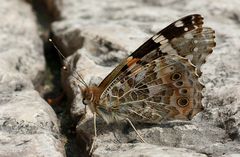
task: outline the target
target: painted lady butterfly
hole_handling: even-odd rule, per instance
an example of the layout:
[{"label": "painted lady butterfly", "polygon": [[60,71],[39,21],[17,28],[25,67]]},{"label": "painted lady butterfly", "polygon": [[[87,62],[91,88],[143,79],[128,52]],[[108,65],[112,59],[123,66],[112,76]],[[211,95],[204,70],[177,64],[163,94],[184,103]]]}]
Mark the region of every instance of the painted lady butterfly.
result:
[{"label": "painted lady butterfly", "polygon": [[201,102],[203,85],[197,80],[201,75],[200,67],[206,61],[206,57],[211,53],[216,44],[214,40],[215,37],[214,32],[211,28],[203,27],[203,17],[197,14],[193,14],[182,18],[174,22],[159,32],[148,40],[125,59],[101,82],[99,86],[95,86],[89,87],[84,81],[80,75],[78,80],[85,86],[81,88],[83,103],[89,106],[94,115],[95,131],[96,136],[96,113],[108,123],[127,120],[134,127],[131,122],[152,123],[159,123],[164,120],[179,119],[189,120],[203,109]]},{"label": "painted lady butterfly", "polygon": [[128,119],[133,122],[152,123],[158,123],[163,120],[176,119],[182,119],[189,120],[199,112],[203,110],[201,102],[202,98],[201,92],[204,86],[197,80],[201,75],[200,69],[206,58],[213,50],[212,49],[216,44],[214,40],[215,37],[213,29],[206,27],[202,27],[203,23],[203,17],[197,14],[193,14],[182,18],[174,22],[159,32],[143,44],[128,57],[121,62],[98,86],[88,87],[84,82],[85,88],[81,88],[83,103],[90,107],[91,111],[104,119],[108,123],[124,120]]}]

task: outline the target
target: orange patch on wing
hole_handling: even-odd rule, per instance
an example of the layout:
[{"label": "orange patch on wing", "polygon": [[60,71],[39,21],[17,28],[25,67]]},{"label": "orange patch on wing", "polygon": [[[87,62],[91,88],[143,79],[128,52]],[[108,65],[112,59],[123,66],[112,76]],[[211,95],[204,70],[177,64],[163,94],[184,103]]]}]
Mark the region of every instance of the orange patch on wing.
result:
[{"label": "orange patch on wing", "polygon": [[128,58],[127,59],[127,66],[129,67],[141,59],[137,58],[130,57]]}]

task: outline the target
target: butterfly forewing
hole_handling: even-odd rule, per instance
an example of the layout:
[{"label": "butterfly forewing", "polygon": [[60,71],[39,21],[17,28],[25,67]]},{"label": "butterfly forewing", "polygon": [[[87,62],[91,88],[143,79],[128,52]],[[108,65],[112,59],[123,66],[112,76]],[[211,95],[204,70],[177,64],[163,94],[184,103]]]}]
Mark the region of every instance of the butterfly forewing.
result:
[{"label": "butterfly forewing", "polygon": [[158,123],[163,120],[168,119],[190,119],[196,114],[203,109],[201,102],[202,96],[201,91],[203,87],[198,80],[201,65],[205,62],[207,56],[212,52],[212,48],[215,46],[214,37],[214,31],[210,28],[202,27],[203,23],[203,19],[200,15],[194,14],[196,15],[190,15],[176,21],[168,26],[148,40],[113,70],[102,82],[98,87],[100,97],[98,98],[99,102],[95,103],[96,112],[107,122],[111,122],[125,119],[127,118],[133,121],[152,123]]},{"label": "butterfly forewing", "polygon": [[[157,58],[161,55],[162,55],[162,51],[158,51],[162,48],[160,47],[170,48],[172,51],[171,46],[166,46],[169,45],[171,40],[182,36],[186,33],[198,28],[201,28],[203,23],[203,19],[201,15],[195,14],[194,14],[182,18],[174,22],[156,34],[137,49],[127,58],[120,63],[102,82],[99,86],[102,89],[106,89],[112,82],[116,78],[119,80],[127,74],[123,72],[129,71],[128,70],[133,66],[135,66],[135,64],[140,64],[140,66],[149,62]],[[122,74],[122,77],[116,77],[120,75],[120,74]]]}]

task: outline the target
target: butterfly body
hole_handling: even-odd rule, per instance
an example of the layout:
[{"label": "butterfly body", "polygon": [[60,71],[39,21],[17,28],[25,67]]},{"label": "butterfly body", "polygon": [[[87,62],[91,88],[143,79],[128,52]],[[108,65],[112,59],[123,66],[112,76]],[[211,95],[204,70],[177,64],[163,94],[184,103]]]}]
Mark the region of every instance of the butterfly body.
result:
[{"label": "butterfly body", "polygon": [[164,120],[175,119],[180,119],[189,120],[204,108],[201,103],[202,97],[202,90],[204,86],[197,80],[201,74],[200,67],[204,63],[207,56],[212,52],[212,48],[215,46],[214,37],[214,31],[210,28],[202,27],[203,19],[200,15],[194,15],[190,15],[176,21],[155,35],[147,41],[129,56],[125,59],[101,82],[99,86],[86,87],[85,89],[81,89],[84,104],[89,106],[92,112],[100,116],[108,123],[116,122],[128,119],[133,122],[152,123],[159,123]]}]

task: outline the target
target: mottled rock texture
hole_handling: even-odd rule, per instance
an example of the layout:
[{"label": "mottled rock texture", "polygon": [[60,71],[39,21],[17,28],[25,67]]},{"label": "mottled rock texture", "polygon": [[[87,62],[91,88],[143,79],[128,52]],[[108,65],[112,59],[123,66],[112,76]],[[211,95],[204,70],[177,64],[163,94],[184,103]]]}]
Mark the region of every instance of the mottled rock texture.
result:
[{"label": "mottled rock texture", "polygon": [[45,61],[43,53],[43,44],[40,38],[35,14],[32,10],[32,6],[24,1],[2,1],[0,8],[0,17],[1,21],[0,28],[0,61],[1,65],[0,72],[0,156],[3,157],[55,157],[60,157],[65,155],[64,146],[59,130],[58,121],[56,115],[53,110],[40,96],[38,92],[34,89],[34,85],[38,84],[41,76],[45,68]]},{"label": "mottled rock texture", "polygon": [[[136,127],[144,138],[149,144],[139,144],[139,140],[131,127],[125,124],[115,124],[107,125],[100,119],[97,120],[98,133],[96,148],[92,156],[115,156],[119,154],[130,154],[133,156],[176,156],[176,154],[188,154],[188,156],[235,156],[240,155],[240,108],[240,75],[239,71],[240,67],[240,47],[239,43],[240,39],[240,32],[239,25],[240,13],[239,9],[240,1],[236,0],[232,0],[227,2],[223,0],[217,1],[205,0],[199,1],[195,0],[191,1],[184,0],[178,1],[174,0],[168,1],[142,0],[142,1],[135,0],[131,1],[125,0],[120,1],[108,0],[97,1],[93,0],[71,0],[67,1],[62,1],[62,5],[59,5],[55,8],[59,8],[61,20],[52,24],[52,30],[55,40],[65,55],[69,56],[72,68],[70,72],[63,72],[63,83],[70,99],[72,97],[71,110],[72,116],[76,118],[82,116],[84,112],[84,106],[81,102],[81,95],[79,90],[76,85],[71,83],[76,79],[71,75],[75,69],[84,76],[85,81],[98,84],[120,61],[133,51],[152,35],[179,18],[194,13],[202,14],[205,18],[205,25],[213,28],[216,32],[216,41],[217,45],[213,52],[208,58],[206,63],[202,69],[203,74],[200,80],[207,86],[203,92],[204,96],[203,103],[205,110],[199,114],[190,122],[169,122],[159,125],[146,125],[136,124]],[[91,114],[89,110],[85,119],[80,121],[77,127],[77,131],[81,140],[89,143],[89,139],[93,134],[93,123]]]}]

